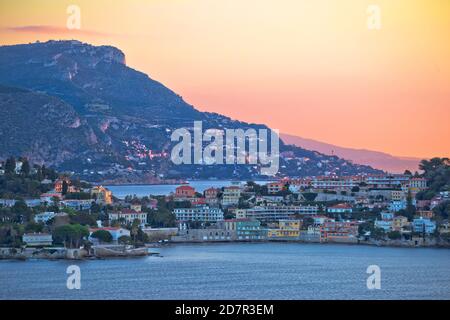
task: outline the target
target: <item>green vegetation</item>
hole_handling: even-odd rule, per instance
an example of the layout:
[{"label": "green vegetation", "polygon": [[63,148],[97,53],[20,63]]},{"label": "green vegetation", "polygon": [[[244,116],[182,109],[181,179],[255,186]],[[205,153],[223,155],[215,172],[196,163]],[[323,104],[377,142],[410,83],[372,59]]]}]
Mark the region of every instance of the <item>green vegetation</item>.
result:
[{"label": "green vegetation", "polygon": [[437,194],[442,191],[450,191],[450,159],[446,158],[433,158],[430,160],[422,160],[419,167],[423,172],[422,176],[428,180],[428,190],[420,192],[416,195],[418,200],[429,200]]},{"label": "green vegetation", "polygon": [[92,237],[97,239],[102,242],[111,243],[113,240],[112,236],[108,231],[104,230],[98,230],[94,232],[93,232],[91,236]]},{"label": "green vegetation", "polygon": [[58,244],[62,244],[66,247],[71,248],[79,248],[82,242],[83,238],[88,236],[89,234],[88,228],[79,224],[68,224],[70,225],[65,225],[55,228],[53,234],[54,242]]},{"label": "green vegetation", "polygon": [[389,231],[387,235],[389,239],[394,240],[398,240],[402,238],[402,236],[400,232],[398,231]]},{"label": "green vegetation", "polygon": [[445,201],[434,208],[433,211],[436,216],[439,220],[445,219],[449,219],[450,215],[450,201]]},{"label": "green vegetation", "polygon": [[317,193],[310,192],[306,192],[301,194],[303,195],[303,196],[306,201],[310,202],[314,201],[317,196]]},{"label": "green vegetation", "polygon": [[[146,212],[150,214],[148,214],[148,222],[151,226],[156,227],[172,227],[176,226],[176,216],[172,213],[172,209],[176,207],[183,207],[183,202],[179,203],[172,201],[166,202],[164,196],[159,196],[161,197],[157,197],[158,203],[157,210],[146,209]],[[189,205],[185,203],[184,205],[188,205],[190,208],[190,201]]]},{"label": "green vegetation", "polygon": [[[42,180],[46,179],[53,180],[59,176],[54,170],[46,168],[45,166],[34,165],[31,170],[30,165],[26,158],[20,158],[16,161],[15,157],[9,157],[3,165],[5,171],[4,175],[0,176],[0,198],[7,199],[16,199],[22,197],[38,197],[43,193],[47,192],[51,189],[51,185],[47,184],[41,184]],[[16,165],[18,161],[22,162],[22,168],[16,173]]]}]

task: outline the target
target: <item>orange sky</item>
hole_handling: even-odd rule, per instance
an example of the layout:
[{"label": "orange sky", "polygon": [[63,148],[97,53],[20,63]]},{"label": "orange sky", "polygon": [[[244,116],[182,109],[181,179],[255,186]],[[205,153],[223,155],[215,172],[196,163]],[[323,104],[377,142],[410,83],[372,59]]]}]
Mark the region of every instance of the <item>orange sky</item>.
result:
[{"label": "orange sky", "polygon": [[[245,121],[263,123],[284,132],[343,146],[383,151],[396,155],[426,157],[450,155],[450,1],[444,0],[173,0],[57,0],[1,0],[0,5],[0,44],[9,44],[72,38],[95,44],[111,44],[125,51],[128,65],[145,72],[181,95],[198,109],[217,112]],[[66,30],[67,7],[72,3],[81,8],[81,31]],[[381,30],[369,30],[366,23],[368,16],[366,10],[369,4],[378,4],[381,10]]]}]

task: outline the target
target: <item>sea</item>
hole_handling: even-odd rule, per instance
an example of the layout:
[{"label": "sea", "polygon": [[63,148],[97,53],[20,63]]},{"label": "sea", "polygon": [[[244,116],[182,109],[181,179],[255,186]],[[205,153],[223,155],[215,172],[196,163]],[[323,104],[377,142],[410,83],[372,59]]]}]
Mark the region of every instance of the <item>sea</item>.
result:
[{"label": "sea", "polygon": [[[261,243],[171,244],[162,247],[148,249],[159,254],[140,258],[122,258],[78,261],[56,260],[0,261],[0,299],[163,299],[167,300],[190,299],[253,299],[279,299],[283,300],[298,299],[450,299],[450,250],[430,248],[394,248],[357,245],[282,243],[265,242]],[[67,272],[74,265],[79,268],[80,289],[68,289],[67,282],[70,276]],[[367,284],[373,274],[374,265],[379,272],[379,290]]]}]

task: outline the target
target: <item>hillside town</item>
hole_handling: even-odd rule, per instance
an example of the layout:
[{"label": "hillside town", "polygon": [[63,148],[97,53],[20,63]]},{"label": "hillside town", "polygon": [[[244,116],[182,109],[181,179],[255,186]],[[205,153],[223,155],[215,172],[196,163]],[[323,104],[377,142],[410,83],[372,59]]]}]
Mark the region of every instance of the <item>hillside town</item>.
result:
[{"label": "hillside town", "polygon": [[422,160],[420,173],[358,175],[354,176],[337,176],[333,175],[302,178],[285,178],[260,184],[253,182],[232,182],[221,188],[211,187],[197,191],[194,186],[187,184],[178,185],[170,194],[139,197],[131,195],[119,200],[107,187],[92,184],[38,165],[31,165],[26,158],[10,158],[0,164],[0,257],[50,257],[115,256],[147,255],[147,247],[172,243],[193,242],[222,242],[277,241],[357,244],[416,247],[427,246],[450,247],[449,213],[450,209],[449,159]]}]

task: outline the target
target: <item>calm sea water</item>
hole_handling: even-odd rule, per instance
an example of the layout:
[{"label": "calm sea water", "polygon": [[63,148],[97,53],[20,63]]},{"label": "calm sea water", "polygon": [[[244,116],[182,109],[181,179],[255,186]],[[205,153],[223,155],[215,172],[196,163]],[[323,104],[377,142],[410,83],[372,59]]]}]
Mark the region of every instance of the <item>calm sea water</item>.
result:
[{"label": "calm sea water", "polygon": [[[38,260],[30,261],[0,261],[0,299],[450,299],[450,251],[445,249],[415,249],[360,246],[282,243],[239,243],[233,244],[177,245],[157,249],[162,257],[155,256],[131,259],[94,260],[77,262],[81,269],[81,290],[70,290],[66,288],[66,268],[75,262]],[[381,268],[381,290],[367,290],[367,266],[376,264]]]},{"label": "calm sea water", "polygon": [[[105,186],[112,191],[114,196],[121,199],[128,195],[135,195],[139,197],[147,196],[152,195],[167,195],[172,192],[175,192],[176,187],[180,184],[176,184],[172,185],[119,185]],[[233,181],[229,180],[199,180],[195,181],[190,181],[189,185],[195,188],[197,192],[202,192],[206,189],[212,187],[219,188],[232,185]],[[264,184],[269,181],[256,181],[256,183]],[[239,183],[243,184],[246,182],[242,181]]]}]

